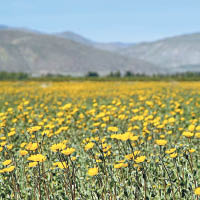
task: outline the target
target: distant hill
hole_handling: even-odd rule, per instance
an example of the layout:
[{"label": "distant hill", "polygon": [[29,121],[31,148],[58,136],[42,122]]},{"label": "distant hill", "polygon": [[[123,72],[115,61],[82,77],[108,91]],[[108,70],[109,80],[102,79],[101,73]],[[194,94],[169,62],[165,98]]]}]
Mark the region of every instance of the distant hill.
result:
[{"label": "distant hill", "polygon": [[90,71],[96,71],[101,75],[105,75],[111,72],[120,71],[124,74],[126,70],[135,73],[141,73],[150,74],[159,73],[194,72],[200,72],[200,33],[196,33],[177,36],[151,42],[144,42],[136,44],[116,42],[106,43],[95,42],[80,35],[69,31],[60,33],[45,34],[34,30],[23,28],[12,28],[4,25],[0,25],[0,71],[19,71],[31,73],[36,76],[49,73],[56,74],[60,73],[64,74],[68,74],[76,76],[83,75]]},{"label": "distant hill", "polygon": [[190,67],[188,66],[196,65],[195,70],[196,71],[198,67],[199,65],[200,67],[200,33],[193,33],[195,34],[190,34],[173,37],[160,40],[153,42],[146,42],[130,46],[120,51],[121,54],[130,57],[136,57],[152,63],[166,69],[170,72],[171,71],[176,71],[176,67],[178,71],[182,71],[181,69],[185,70],[183,66],[187,66],[187,70],[192,71],[194,70],[194,67]]},{"label": "distant hill", "polygon": [[0,23],[0,30],[6,29],[10,28],[9,27],[5,25],[1,25]]},{"label": "distant hill", "polygon": [[55,35],[60,37],[74,41],[83,44],[94,47],[98,49],[114,52],[117,52],[132,45],[133,45],[133,43],[129,43],[115,42],[106,43],[96,42],[86,38],[80,35],[73,32],[67,31],[66,32],[56,33]]},{"label": "distant hill", "polygon": [[101,75],[106,75],[112,72],[120,70],[123,73],[130,71],[134,73],[140,73],[151,74],[160,72],[160,69],[154,65],[142,60],[135,58],[130,58],[110,52],[97,49],[90,46],[67,39],[53,35],[49,35],[15,29],[0,30],[0,71],[26,72],[36,76],[49,73],[54,74],[61,74],[77,76],[85,75],[88,71],[93,71],[97,72]]},{"label": "distant hill", "polygon": [[56,36],[71,40],[82,44],[88,45],[92,45],[93,43],[94,42],[80,35],[70,31],[66,31],[66,32],[57,33],[53,34],[56,35]]}]

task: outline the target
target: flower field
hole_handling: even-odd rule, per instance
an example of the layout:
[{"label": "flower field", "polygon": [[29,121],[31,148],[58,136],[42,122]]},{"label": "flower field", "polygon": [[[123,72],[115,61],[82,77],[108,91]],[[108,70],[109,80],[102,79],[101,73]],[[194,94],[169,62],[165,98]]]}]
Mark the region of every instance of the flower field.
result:
[{"label": "flower field", "polygon": [[157,200],[172,199],[176,200],[183,199],[199,199],[200,191],[200,82],[52,82],[1,82],[0,87],[0,199],[40,199],[48,200],[52,199],[87,200],[131,200],[150,199]]}]

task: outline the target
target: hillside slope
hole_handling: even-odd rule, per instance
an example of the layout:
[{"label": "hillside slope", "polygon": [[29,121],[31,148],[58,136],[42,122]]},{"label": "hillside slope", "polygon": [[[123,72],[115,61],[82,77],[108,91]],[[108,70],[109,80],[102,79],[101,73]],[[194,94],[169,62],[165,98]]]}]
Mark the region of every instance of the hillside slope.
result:
[{"label": "hillside slope", "polygon": [[145,61],[134,58],[130,58],[105,51],[96,49],[92,47],[66,39],[52,35],[34,33],[18,30],[12,30],[0,30],[0,71],[26,72],[37,76],[48,73],[55,74],[63,74],[77,76],[85,75],[89,71],[96,71],[101,75],[105,75],[111,72],[120,70],[123,74],[126,71],[131,71],[135,73],[143,73],[150,74],[159,72],[159,68]]},{"label": "hillside slope", "polygon": [[117,52],[123,49],[132,45],[134,44],[130,43],[114,42],[103,43],[101,42],[96,42],[86,38],[80,35],[73,32],[67,31],[65,32],[57,33],[55,34],[56,36],[71,40],[86,45],[97,48],[98,49],[114,52]]},{"label": "hillside slope", "polygon": [[128,47],[120,51],[121,54],[126,56],[133,57],[137,57],[137,58],[145,60],[161,67],[170,69],[182,66],[189,65],[199,65],[200,63],[200,33],[196,33],[194,34],[190,34],[173,37],[160,40],[153,42],[149,42],[137,44],[130,47]]}]

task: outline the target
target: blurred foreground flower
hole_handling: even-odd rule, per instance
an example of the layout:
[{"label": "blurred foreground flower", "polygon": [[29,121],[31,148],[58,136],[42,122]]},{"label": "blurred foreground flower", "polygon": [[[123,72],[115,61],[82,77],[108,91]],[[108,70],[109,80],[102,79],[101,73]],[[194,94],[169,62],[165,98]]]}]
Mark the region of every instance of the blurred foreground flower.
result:
[{"label": "blurred foreground flower", "polygon": [[88,175],[90,176],[94,176],[98,174],[98,168],[94,167],[96,168],[90,168],[88,171]]},{"label": "blurred foreground flower", "polygon": [[200,196],[200,187],[199,187],[195,189],[194,192],[196,195]]}]

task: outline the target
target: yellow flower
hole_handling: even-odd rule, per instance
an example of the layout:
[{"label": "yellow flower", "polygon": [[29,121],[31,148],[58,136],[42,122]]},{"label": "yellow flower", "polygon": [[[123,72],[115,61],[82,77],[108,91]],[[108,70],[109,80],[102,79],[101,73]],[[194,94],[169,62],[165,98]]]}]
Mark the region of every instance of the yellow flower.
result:
[{"label": "yellow flower", "polygon": [[7,142],[5,141],[3,142],[0,143],[0,144],[2,147],[6,145]]},{"label": "yellow flower", "polygon": [[187,131],[183,132],[183,134],[182,135],[188,138],[189,138],[193,137],[194,133],[190,132],[185,132]]},{"label": "yellow flower", "polygon": [[173,153],[171,154],[170,155],[171,158],[176,158],[177,157],[177,153]]},{"label": "yellow flower", "polygon": [[5,173],[6,172],[10,172],[14,170],[15,168],[15,166],[11,165],[13,166],[8,167],[3,169]]},{"label": "yellow flower", "polygon": [[98,174],[98,168],[96,167],[94,168],[90,168],[88,171],[88,175],[90,176],[94,176]]},{"label": "yellow flower", "polygon": [[155,141],[157,145],[162,146],[166,145],[167,144],[167,140],[161,139]]},{"label": "yellow flower", "polygon": [[8,133],[8,137],[15,135],[17,133],[14,131],[12,131]]},{"label": "yellow flower", "polygon": [[73,161],[77,160],[76,159],[76,157],[74,156],[70,159]]},{"label": "yellow flower", "polygon": [[114,168],[119,169],[120,168],[127,167],[129,165],[126,163],[118,163],[120,164],[116,164],[115,163]]},{"label": "yellow flower", "polygon": [[23,156],[28,154],[28,151],[24,150],[20,150],[20,155]]},{"label": "yellow flower", "polygon": [[139,137],[140,136],[131,136],[130,139],[132,141],[137,141]]},{"label": "yellow flower", "polygon": [[134,151],[134,156],[136,156],[140,154],[140,151],[136,150],[138,151]]},{"label": "yellow flower", "polygon": [[13,145],[11,144],[9,145],[7,145],[7,149],[11,150],[13,147]]},{"label": "yellow flower", "polygon": [[0,137],[0,140],[6,140],[6,137],[4,136],[2,137]]},{"label": "yellow flower", "polygon": [[199,132],[195,134],[195,137],[200,138],[200,132]]},{"label": "yellow flower", "polygon": [[30,155],[32,156],[28,157],[28,160],[36,162],[44,162],[46,160],[46,156],[45,156],[41,154],[36,154],[34,155]]},{"label": "yellow flower", "polygon": [[74,151],[75,153],[75,148],[68,148],[64,150],[63,149],[61,153],[63,153],[65,155],[69,155],[73,153]]},{"label": "yellow flower", "polygon": [[66,148],[66,145],[63,143],[57,143],[59,144],[55,144],[50,147],[51,151],[56,152],[59,150],[62,150]]},{"label": "yellow flower", "polygon": [[176,150],[176,148],[172,148],[170,149],[165,151],[166,154],[170,154],[175,152]]},{"label": "yellow flower", "polygon": [[168,119],[169,124],[170,123],[174,123],[175,121],[176,120],[172,117]]},{"label": "yellow flower", "polygon": [[24,142],[22,143],[21,143],[20,147],[22,148],[28,143]]},{"label": "yellow flower", "polygon": [[118,131],[118,127],[110,126],[112,127],[108,127],[108,131],[117,132]]},{"label": "yellow flower", "polygon": [[31,142],[27,144],[26,147],[27,150],[34,151],[38,148],[38,143],[33,143]]},{"label": "yellow flower", "polygon": [[136,158],[135,161],[137,163],[141,163],[145,161],[146,157],[147,156],[140,156]]},{"label": "yellow flower", "polygon": [[89,142],[86,146],[85,144],[85,149],[86,151],[92,148],[93,148],[94,144],[93,142]]},{"label": "yellow flower", "polygon": [[194,192],[196,195],[200,196],[200,187],[199,187],[195,189]]},{"label": "yellow flower", "polygon": [[129,160],[133,158],[133,154],[127,154],[129,155],[125,155],[125,157],[128,161]]},{"label": "yellow flower", "polygon": [[194,125],[190,125],[188,128],[189,131],[194,131],[195,127]]},{"label": "yellow flower", "polygon": [[66,169],[67,168],[67,164],[64,162],[56,162],[52,164],[54,165],[52,166],[55,166],[61,169],[65,169],[64,168]]},{"label": "yellow flower", "polygon": [[28,166],[29,167],[31,167],[29,168],[33,167],[37,166],[38,162],[30,162]]},{"label": "yellow flower", "polygon": [[192,153],[196,151],[196,150],[192,148],[193,149],[189,149],[189,152]]},{"label": "yellow flower", "polygon": [[1,163],[5,166],[9,165],[12,161],[11,160],[7,160]]}]

